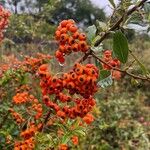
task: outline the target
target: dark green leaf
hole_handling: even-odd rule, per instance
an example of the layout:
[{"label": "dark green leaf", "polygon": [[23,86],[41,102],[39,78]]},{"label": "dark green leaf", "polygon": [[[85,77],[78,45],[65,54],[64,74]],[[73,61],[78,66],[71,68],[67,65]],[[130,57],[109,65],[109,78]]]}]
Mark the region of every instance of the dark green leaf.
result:
[{"label": "dark green leaf", "polygon": [[96,58],[95,60],[95,64],[101,71],[103,69],[102,65]]},{"label": "dark green leaf", "polygon": [[113,51],[115,55],[122,63],[126,63],[128,58],[129,49],[128,44],[128,42],[125,36],[121,31],[118,31],[114,34],[113,39]]},{"label": "dark green leaf", "polygon": [[106,78],[111,75],[111,72],[108,70],[101,70],[100,73],[100,80],[102,80]]}]

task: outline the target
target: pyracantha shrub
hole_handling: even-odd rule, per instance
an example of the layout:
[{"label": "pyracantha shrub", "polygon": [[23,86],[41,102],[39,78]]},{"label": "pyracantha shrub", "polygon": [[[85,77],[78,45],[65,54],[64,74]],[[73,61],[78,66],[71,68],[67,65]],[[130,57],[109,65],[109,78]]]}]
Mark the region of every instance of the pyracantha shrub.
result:
[{"label": "pyracantha shrub", "polygon": [[[66,134],[64,129],[55,128],[56,124],[59,125],[64,125],[69,122],[73,123],[69,127],[72,132],[77,128],[84,128],[89,125],[94,121],[94,117],[92,114],[93,109],[96,105],[96,101],[94,98],[95,93],[98,91],[98,87],[97,83],[100,75],[99,70],[95,65],[90,63],[84,64],[77,62],[73,65],[71,69],[66,72],[59,73],[54,74],[52,70],[49,61],[54,58],[47,54],[37,53],[34,57],[26,56],[20,61],[14,57],[8,58],[10,63],[3,64],[0,70],[0,75],[3,83],[5,83],[6,75],[9,76],[9,81],[6,82],[12,81],[17,86],[12,97],[12,105],[9,111],[10,116],[16,123],[16,124],[20,130],[19,131],[18,138],[13,140],[14,150],[31,150],[35,149],[38,144],[37,137],[38,133],[45,133],[47,128],[52,128],[53,126],[55,131],[56,129],[56,134],[60,140],[54,147],[60,150],[65,150],[69,149],[67,142],[63,142],[62,140]],[[86,54],[89,50],[89,46],[86,41],[86,35],[80,31],[73,20],[63,20],[59,25],[55,34],[55,37],[58,42],[59,47],[56,51],[55,55],[58,61],[62,63],[66,60],[63,58],[73,52],[82,52]],[[120,67],[120,61],[116,59],[112,58],[112,54],[110,50],[106,50],[103,55],[103,59],[108,65],[103,65],[103,70],[111,70],[114,74],[113,67]],[[19,81],[17,72],[21,73],[21,77],[24,75],[29,75],[30,80],[32,80],[32,86],[31,83],[23,84],[25,83],[18,84]],[[70,137],[70,143],[74,145],[78,145],[79,141],[79,136],[73,133]],[[33,80],[38,85],[38,89],[41,92],[39,97],[37,99]],[[12,72],[7,75],[8,70],[12,70]],[[76,122],[79,123],[77,127],[75,126]]]}]

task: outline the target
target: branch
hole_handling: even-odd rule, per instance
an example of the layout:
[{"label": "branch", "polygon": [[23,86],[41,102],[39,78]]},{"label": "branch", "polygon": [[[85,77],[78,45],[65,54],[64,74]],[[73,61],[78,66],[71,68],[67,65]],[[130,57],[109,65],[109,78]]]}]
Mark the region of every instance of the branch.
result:
[{"label": "branch", "polygon": [[123,21],[124,21],[124,17],[127,16],[129,16],[130,15],[140,7],[147,1],[149,0],[142,0],[139,4],[130,9],[125,13],[124,14],[110,29],[106,32],[105,33],[100,39],[95,42],[94,46],[98,46],[110,33],[110,31],[113,31],[118,28]]},{"label": "branch", "polygon": [[131,73],[126,70],[122,70],[118,68],[112,66],[97,56],[96,56],[94,52],[93,51],[91,55],[95,58],[100,62],[106,65],[111,68],[113,69],[111,70],[115,70],[121,72],[130,76],[134,78],[135,79],[139,79],[143,80],[148,81],[150,82],[150,78],[148,77],[138,76]]}]

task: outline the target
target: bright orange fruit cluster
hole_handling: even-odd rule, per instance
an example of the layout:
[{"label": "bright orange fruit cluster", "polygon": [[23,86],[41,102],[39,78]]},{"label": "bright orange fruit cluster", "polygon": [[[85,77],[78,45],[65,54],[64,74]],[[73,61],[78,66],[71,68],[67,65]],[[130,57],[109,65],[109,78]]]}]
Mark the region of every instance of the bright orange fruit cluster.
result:
[{"label": "bright orange fruit cluster", "polygon": [[[72,70],[67,73],[64,73],[61,77],[53,76],[50,73],[48,64],[44,64],[39,67],[38,72],[38,73],[41,78],[40,84],[42,91],[43,97],[43,101],[46,105],[47,106],[54,110],[56,115],[58,118],[67,119],[65,118],[75,119],[76,117],[80,117],[82,118],[86,116],[92,109],[95,105],[95,99],[94,101],[93,96],[97,91],[97,86],[96,82],[98,78],[99,73],[97,67],[92,64],[82,65],[78,63],[76,63],[73,68]],[[74,98],[72,97],[76,94],[76,95],[80,95],[79,97],[81,98]],[[54,100],[50,99],[51,94],[52,96],[56,98]],[[62,105],[58,102],[64,103],[66,105]]]},{"label": "bright orange fruit cluster", "polygon": [[[17,105],[28,103],[30,103],[30,106],[28,106],[27,111],[27,113],[31,115],[34,114],[34,118],[37,119],[39,119],[42,115],[43,110],[42,106],[39,102],[34,96],[30,94],[26,91],[25,92],[19,93],[16,94],[13,98],[13,103]],[[32,113],[33,112],[35,113]]]},{"label": "bright orange fruit cluster", "polygon": [[59,43],[59,47],[55,54],[56,57],[59,62],[63,63],[65,60],[64,56],[70,54],[72,52],[79,52],[79,51],[83,52],[87,52],[89,48],[89,47],[86,41],[86,35],[84,33],[80,32],[78,28],[75,24],[74,20],[63,20],[59,25],[55,33],[55,38],[58,42]]},{"label": "bright orange fruit cluster", "polygon": [[35,147],[35,141],[34,136],[37,132],[41,130],[42,124],[40,123],[37,125],[33,124],[35,123],[30,123],[28,126],[30,127],[20,133],[20,138],[21,136],[23,140],[21,141],[16,141],[14,145],[14,150],[33,150]]},{"label": "bright orange fruit cluster", "polygon": [[33,150],[35,147],[35,141],[33,137],[30,138],[23,141],[15,141],[14,148],[14,150]]},{"label": "bright orange fruit cluster", "polygon": [[112,55],[112,51],[110,50],[105,50],[103,54],[103,60],[107,63],[109,64],[107,65],[108,64],[103,64],[103,68],[106,70],[111,70],[113,79],[119,80],[121,77],[121,72],[119,71],[113,70],[113,67],[118,68],[120,68],[121,64],[119,60],[117,58],[113,58]]},{"label": "bright orange fruit cluster", "polygon": [[111,66],[105,65],[107,64],[103,64],[103,68],[106,69],[110,70],[113,69],[109,66],[116,67],[119,68],[121,63],[120,62],[119,60],[115,58],[116,59],[112,58],[112,51],[110,50],[105,50],[104,52],[103,59],[104,61],[110,65]]},{"label": "bright orange fruit cluster", "polygon": [[13,109],[12,108],[8,110],[10,111],[10,112],[13,117],[13,119],[17,122],[15,123],[20,124],[26,121],[25,120],[21,115],[21,114],[18,113]]},{"label": "bright orange fruit cluster", "polygon": [[79,94],[85,98],[89,98],[92,95],[97,92],[97,86],[96,82],[98,78],[98,71],[97,67],[92,64],[82,65],[78,63],[77,62],[74,66],[73,71],[72,69],[69,73],[65,73],[63,76],[63,87],[64,87],[70,91],[68,92],[72,95],[76,93],[77,94]]},{"label": "bright orange fruit cluster", "polygon": [[7,10],[3,8],[4,7],[0,5],[0,43],[3,39],[3,33],[4,29],[8,26],[8,20],[10,16],[10,12]]}]

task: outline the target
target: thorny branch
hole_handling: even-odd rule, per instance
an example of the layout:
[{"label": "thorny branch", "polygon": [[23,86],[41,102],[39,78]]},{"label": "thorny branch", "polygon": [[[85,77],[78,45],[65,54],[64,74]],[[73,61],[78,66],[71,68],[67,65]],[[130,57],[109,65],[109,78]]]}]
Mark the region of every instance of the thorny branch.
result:
[{"label": "thorny branch", "polygon": [[95,42],[94,46],[98,46],[110,33],[110,31],[114,31],[115,29],[119,28],[120,25],[124,20],[125,15],[126,17],[130,15],[140,7],[147,1],[149,0],[142,0],[139,4],[130,9],[125,13],[124,14],[110,29],[106,32],[105,33],[102,37]]},{"label": "thorny branch", "polygon": [[150,82],[150,78],[148,77],[138,76],[131,73],[126,70],[122,70],[118,68],[114,67],[110,65],[106,62],[101,59],[97,56],[96,56],[94,52],[93,51],[91,55],[95,58],[100,62],[110,67],[111,68],[113,69],[111,70],[115,70],[121,72],[130,76],[134,78],[134,79],[138,79],[145,80]]},{"label": "thorny branch", "polygon": [[[101,38],[96,41],[94,45],[95,47],[99,45],[110,33],[110,31],[114,31],[115,29],[119,28],[120,24],[124,21],[124,17],[127,16],[129,16],[130,15],[140,7],[147,1],[149,0],[142,0],[139,4],[128,10],[114,25],[106,32],[105,33]],[[116,70],[128,75],[134,78],[135,79],[139,79],[143,80],[148,81],[150,82],[150,77],[146,76],[147,77],[139,76],[135,75],[131,73],[126,70],[122,70],[118,68],[114,67],[110,65],[106,62],[104,61],[95,54],[93,50],[92,52],[91,48],[88,53],[87,53],[81,58],[79,62],[82,62],[86,60],[89,56],[93,56],[95,58],[100,62],[112,68],[112,70]]]}]

